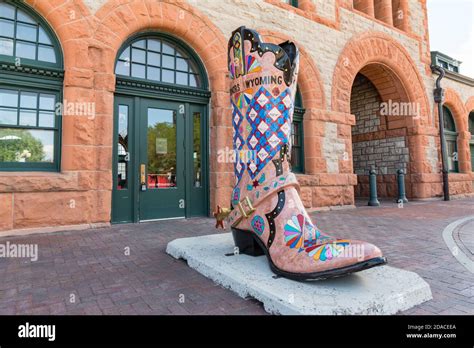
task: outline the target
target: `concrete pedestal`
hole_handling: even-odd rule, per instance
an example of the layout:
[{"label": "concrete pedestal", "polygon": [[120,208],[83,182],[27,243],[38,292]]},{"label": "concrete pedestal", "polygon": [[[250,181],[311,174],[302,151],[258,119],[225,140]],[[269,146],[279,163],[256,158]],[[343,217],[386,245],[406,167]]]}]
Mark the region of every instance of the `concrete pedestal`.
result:
[{"label": "concrete pedestal", "polygon": [[252,297],[262,302],[267,312],[277,314],[339,315],[352,314],[394,314],[432,299],[430,287],[422,278],[415,273],[385,265],[339,278],[308,282],[300,282],[277,277],[271,272],[265,256],[255,257],[244,255],[233,255],[234,245],[231,233],[225,233],[198,237],[176,239],[168,244],[166,252],[175,258],[185,259],[190,267],[219,284],[235,292],[243,298]]}]

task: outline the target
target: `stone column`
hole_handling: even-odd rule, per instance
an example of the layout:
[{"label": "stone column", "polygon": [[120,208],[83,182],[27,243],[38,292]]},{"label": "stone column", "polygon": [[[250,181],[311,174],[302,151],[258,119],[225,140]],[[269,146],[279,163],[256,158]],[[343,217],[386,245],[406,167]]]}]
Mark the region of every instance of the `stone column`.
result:
[{"label": "stone column", "polygon": [[463,173],[467,173],[471,172],[471,168],[470,147],[471,134],[467,131],[460,131],[458,134],[458,154],[459,168],[459,172]]},{"label": "stone column", "polygon": [[374,2],[374,6],[375,18],[380,20],[390,25],[393,25],[392,6],[392,0],[378,0]]},{"label": "stone column", "polygon": [[364,13],[372,17],[374,17],[374,0],[354,0],[354,9],[355,9]]},{"label": "stone column", "polygon": [[393,16],[393,23],[395,27],[401,30],[405,31],[409,31],[409,13],[408,0],[393,0],[392,2]]}]

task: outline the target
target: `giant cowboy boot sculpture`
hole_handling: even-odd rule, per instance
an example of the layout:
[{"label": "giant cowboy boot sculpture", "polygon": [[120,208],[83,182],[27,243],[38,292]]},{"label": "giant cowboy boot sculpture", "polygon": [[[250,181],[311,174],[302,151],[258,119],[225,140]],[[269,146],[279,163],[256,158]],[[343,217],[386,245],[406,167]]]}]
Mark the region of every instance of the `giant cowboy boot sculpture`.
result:
[{"label": "giant cowboy boot sculpture", "polygon": [[235,243],[241,253],[255,256],[265,254],[274,273],[291,279],[304,280],[328,278],[363,270],[387,263],[381,252],[375,245],[360,241],[333,238],[322,233],[312,222],[303,205],[298,192],[299,188],[295,175],[291,173],[288,158],[291,151],[291,129],[299,61],[299,54],[295,45],[289,41],[278,45],[263,43],[257,32],[241,27],[234,31],[228,45],[229,67],[231,82],[231,96],[234,150],[237,154],[234,169],[236,180],[231,199],[232,210],[219,208],[215,215],[220,226],[224,217],[231,227]]}]

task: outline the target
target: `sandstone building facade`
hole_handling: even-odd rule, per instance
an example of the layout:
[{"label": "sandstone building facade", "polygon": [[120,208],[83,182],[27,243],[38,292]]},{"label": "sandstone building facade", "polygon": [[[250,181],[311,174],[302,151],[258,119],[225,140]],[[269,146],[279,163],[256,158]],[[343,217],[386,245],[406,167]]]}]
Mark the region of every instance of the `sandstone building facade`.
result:
[{"label": "sandstone building facade", "polygon": [[[396,197],[396,170],[405,168],[408,199],[423,199],[442,196],[441,159],[436,105],[432,99],[436,74],[431,73],[426,0],[305,0],[291,1],[269,0],[248,1],[240,0],[27,0],[0,2],[0,232],[74,225],[79,226],[208,215],[216,204],[227,206],[233,183],[233,165],[221,158],[223,153],[232,147],[232,127],[227,66],[227,39],[233,30],[242,25],[255,29],[269,42],[295,41],[301,52],[297,102],[295,106],[293,164],[301,185],[302,198],[308,208],[354,205],[355,198],[368,196],[368,170],[373,167],[378,171],[378,190],[381,197]],[[443,81],[446,92],[445,109],[448,116],[445,124],[450,160],[450,189],[452,195],[468,195],[474,193],[474,80],[450,72]]]}]

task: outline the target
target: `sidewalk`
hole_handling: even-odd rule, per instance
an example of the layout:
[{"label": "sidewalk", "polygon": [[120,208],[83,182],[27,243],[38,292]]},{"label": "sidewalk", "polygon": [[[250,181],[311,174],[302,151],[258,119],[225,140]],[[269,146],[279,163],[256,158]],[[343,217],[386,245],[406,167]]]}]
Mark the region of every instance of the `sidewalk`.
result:
[{"label": "sidewalk", "polygon": [[[176,238],[217,233],[212,219],[203,218],[139,224],[115,225],[109,228],[16,237],[0,237],[0,243],[38,244],[39,260],[32,263],[29,259],[9,258],[0,258],[0,314],[266,314],[260,304],[253,300],[243,300],[229,290],[221,288],[188,267],[184,261],[175,260],[165,253],[167,243]],[[392,203],[384,203],[378,208],[362,206],[357,209],[311,213],[312,217],[321,230],[337,236],[366,240],[379,246],[388,258],[389,265],[416,272],[431,285],[433,300],[411,309],[403,314],[474,314],[474,276],[452,256],[442,237],[442,231],[450,223],[464,217],[474,214],[474,198],[447,202],[440,201],[407,203],[403,209]],[[474,232],[464,227],[460,236],[463,241],[470,241]]]}]

